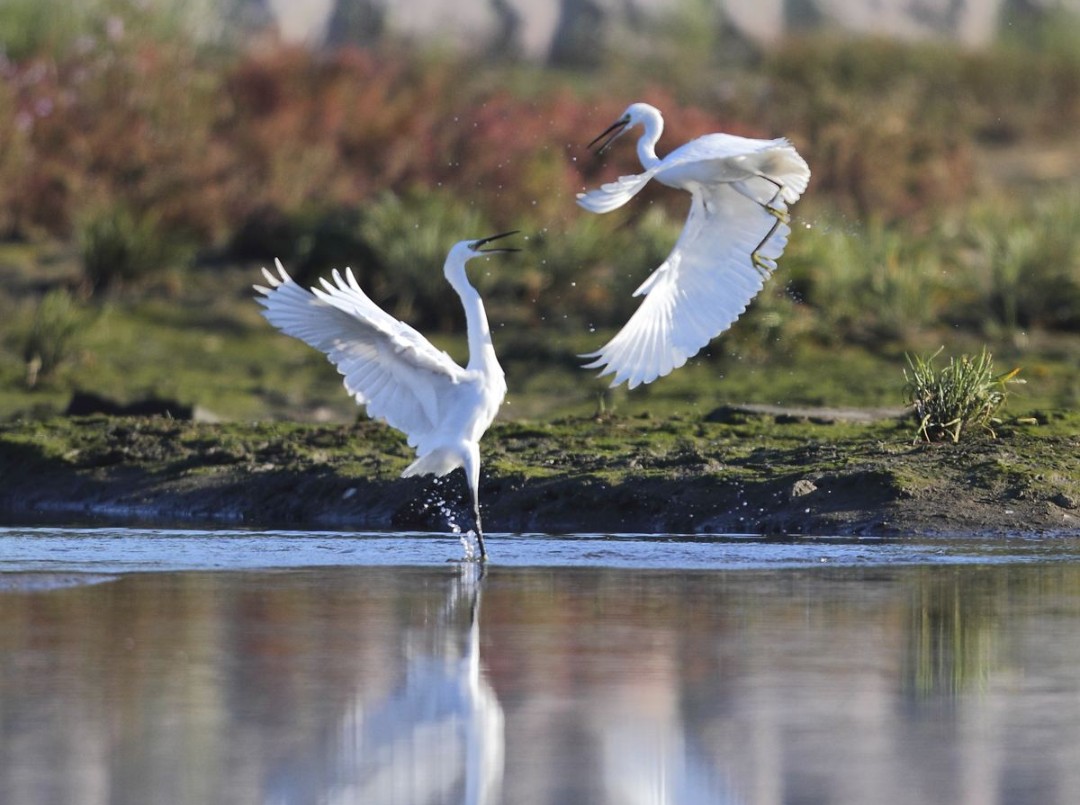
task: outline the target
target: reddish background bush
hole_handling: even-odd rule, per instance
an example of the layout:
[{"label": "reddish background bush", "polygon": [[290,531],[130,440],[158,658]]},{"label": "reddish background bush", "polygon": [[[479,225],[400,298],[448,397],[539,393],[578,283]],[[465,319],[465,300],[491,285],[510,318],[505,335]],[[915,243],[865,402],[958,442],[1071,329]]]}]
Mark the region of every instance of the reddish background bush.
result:
[{"label": "reddish background bush", "polygon": [[970,169],[962,136],[943,138],[911,119],[912,109],[861,108],[806,83],[815,80],[781,64],[773,69],[780,83],[753,103],[740,96],[709,111],[642,82],[615,95],[598,86],[576,91],[566,82],[546,80],[526,93],[492,85],[492,71],[464,61],[423,59],[407,53],[349,49],[323,55],[296,48],[270,47],[231,57],[207,56],[182,43],[120,41],[104,44],[64,59],[41,58],[4,66],[0,81],[0,223],[6,235],[70,237],[79,219],[104,206],[121,203],[136,209],[154,209],[163,226],[183,233],[204,248],[221,248],[252,221],[361,204],[377,193],[423,187],[450,189],[499,226],[556,225],[574,213],[573,194],[584,187],[637,167],[634,149],[626,144],[595,160],[584,145],[634,100],[648,100],[664,110],[668,128],[659,150],[708,131],[722,130],[753,136],[790,136],[814,168],[811,194],[829,194],[841,207],[869,215],[898,218],[963,195],[970,183]]}]

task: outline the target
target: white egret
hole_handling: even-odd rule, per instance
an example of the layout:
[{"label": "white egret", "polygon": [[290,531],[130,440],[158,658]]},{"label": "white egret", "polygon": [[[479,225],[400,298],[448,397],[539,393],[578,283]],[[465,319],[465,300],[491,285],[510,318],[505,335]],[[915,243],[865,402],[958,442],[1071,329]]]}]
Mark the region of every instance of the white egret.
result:
[{"label": "white egret", "polygon": [[348,267],[343,277],[335,268],[332,283],[320,278],[321,288],[313,287],[310,292],[300,287],[276,259],[278,277],[263,268],[269,287],[255,285],[265,318],[275,327],[325,353],[342,375],[345,388],[372,418],[380,418],[406,435],[418,458],[403,471],[402,477],[426,474],[445,475],[462,466],[470,490],[475,529],[481,561],[486,560],[478,497],[480,465],[479,440],[491,424],[505,396],[507,386],[493,346],[488,320],[480,295],[470,283],[464,270],[469,259],[488,254],[519,251],[508,247],[481,249],[483,245],[517,232],[508,232],[476,240],[459,242],[452,247],[444,264],[444,276],[460,297],[466,316],[469,362],[464,369],[412,327],[385,312],[366,295]]},{"label": "white egret", "polygon": [[597,154],[606,150],[619,135],[640,123],[644,128],[636,149],[645,172],[626,176],[577,196],[578,204],[590,212],[605,213],[623,206],[652,180],[690,192],[692,205],[685,225],[670,255],[634,292],[646,297],[624,327],[601,350],[582,356],[594,359],[586,368],[602,368],[600,376],[614,374],[613,387],[625,381],[632,388],[652,381],[678,368],[738,318],[774,270],[786,244],[789,232],[787,208],[804,193],[811,174],[806,163],[787,139],[750,139],[722,133],[708,134],[688,142],[660,159],[654,150],[664,128],[661,112],[645,102],[631,104],[620,118],[588,145],[600,144]]}]

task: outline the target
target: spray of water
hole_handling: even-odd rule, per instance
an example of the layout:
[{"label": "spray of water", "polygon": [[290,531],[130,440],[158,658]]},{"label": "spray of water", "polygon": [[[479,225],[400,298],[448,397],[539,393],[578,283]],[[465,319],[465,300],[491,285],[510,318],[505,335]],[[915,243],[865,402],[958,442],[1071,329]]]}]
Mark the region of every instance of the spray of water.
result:
[{"label": "spray of water", "polygon": [[453,496],[448,494],[449,476],[436,478],[429,489],[424,501],[425,510],[433,509],[438,512],[439,517],[445,521],[450,532],[458,535],[463,548],[465,562],[472,562],[478,558],[478,542],[475,531],[471,528],[464,528],[461,521],[467,521],[471,522],[471,518],[462,513],[459,502],[453,500]]}]

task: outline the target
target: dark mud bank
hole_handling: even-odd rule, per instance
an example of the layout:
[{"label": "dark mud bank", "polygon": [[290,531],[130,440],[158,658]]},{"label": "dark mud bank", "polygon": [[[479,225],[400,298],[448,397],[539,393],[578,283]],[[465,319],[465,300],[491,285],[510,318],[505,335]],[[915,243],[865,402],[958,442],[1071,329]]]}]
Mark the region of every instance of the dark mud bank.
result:
[{"label": "dark mud bank", "polygon": [[[912,444],[910,425],[890,417],[836,417],[813,411],[783,412],[730,407],[700,420],[577,420],[546,424],[500,423],[485,437],[481,494],[486,528],[491,531],[804,534],[847,535],[1077,533],[1080,520],[1080,419],[1063,411],[1038,414],[1038,424],[1001,426],[996,435],[976,434],[962,444]],[[121,418],[98,416],[0,425],[0,509],[8,522],[109,520],[136,523],[226,524],[265,527],[446,530],[454,524],[467,525],[464,484],[459,473],[442,480],[397,478],[411,453],[394,432],[374,422],[337,426],[267,423],[240,425],[179,422],[164,418]]]}]

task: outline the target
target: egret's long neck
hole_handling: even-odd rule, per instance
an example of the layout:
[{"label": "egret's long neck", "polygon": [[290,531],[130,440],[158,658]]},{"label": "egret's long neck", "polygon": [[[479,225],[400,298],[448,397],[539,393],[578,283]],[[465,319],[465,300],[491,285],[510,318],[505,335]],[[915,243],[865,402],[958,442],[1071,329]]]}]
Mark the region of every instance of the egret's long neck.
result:
[{"label": "egret's long neck", "polygon": [[644,168],[649,169],[656,166],[660,162],[655,149],[658,141],[663,131],[663,120],[657,111],[646,115],[642,121],[644,130],[637,143],[637,151],[639,159]]},{"label": "egret's long neck", "polygon": [[446,273],[447,279],[459,296],[465,313],[469,354],[468,369],[480,369],[492,362],[497,365],[489,324],[481,297],[468,280],[465,270],[465,261],[452,265]]}]

